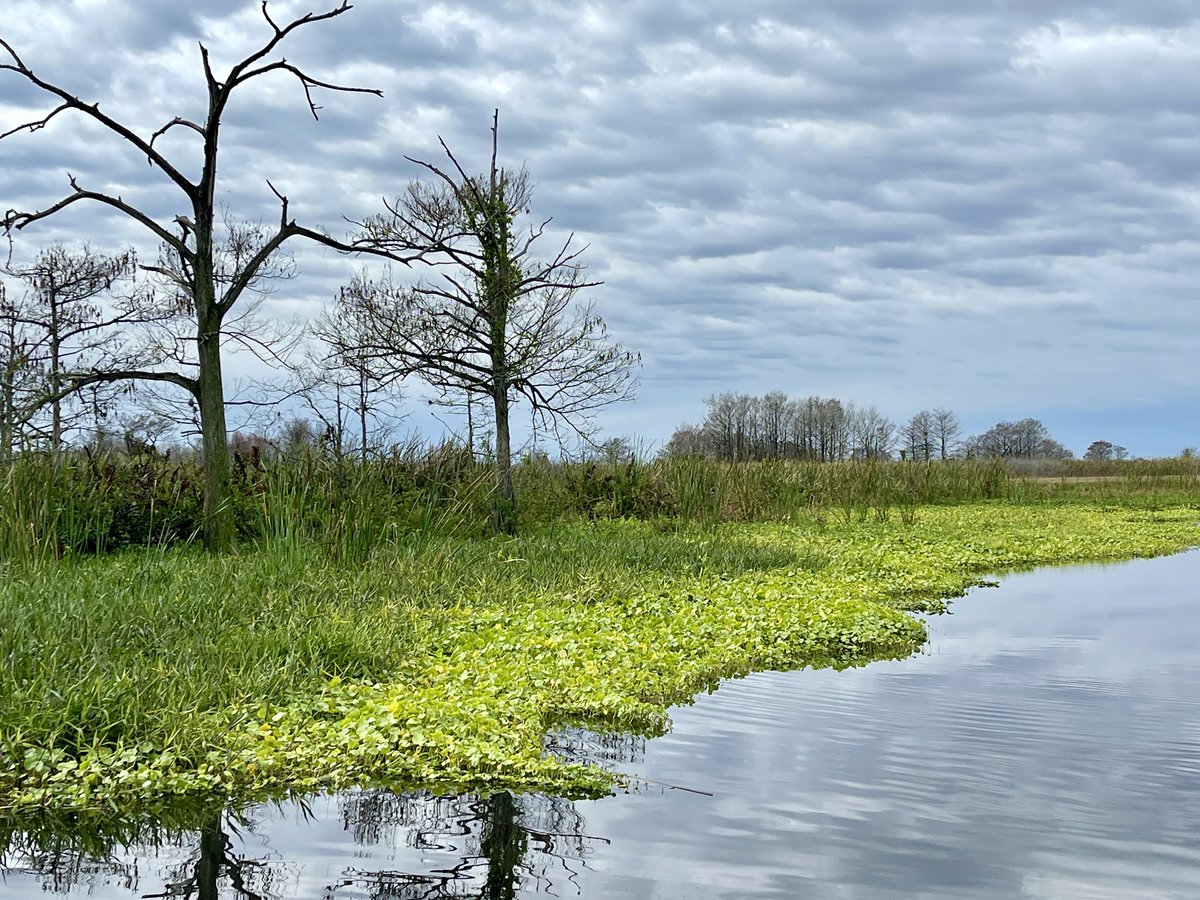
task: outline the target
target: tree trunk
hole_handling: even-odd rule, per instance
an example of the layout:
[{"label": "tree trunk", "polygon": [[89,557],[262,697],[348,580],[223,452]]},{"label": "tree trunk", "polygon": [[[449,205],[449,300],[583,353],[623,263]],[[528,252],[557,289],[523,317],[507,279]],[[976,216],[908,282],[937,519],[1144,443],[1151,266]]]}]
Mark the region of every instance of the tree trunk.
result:
[{"label": "tree trunk", "polygon": [[51,429],[51,452],[55,460],[59,459],[62,443],[62,401],[59,392],[62,386],[61,365],[61,327],[59,302],[55,285],[51,277],[49,292],[50,322],[49,346],[50,354],[50,385],[54,397],[51,407],[52,422]]},{"label": "tree trunk", "polygon": [[368,411],[367,378],[365,372],[359,372],[359,403],[358,407],[360,431],[360,460],[363,465],[367,463],[368,445]]},{"label": "tree trunk", "polygon": [[470,454],[470,458],[473,462],[475,458],[475,442],[473,418],[473,395],[468,391],[466,395],[467,429],[467,447]]},{"label": "tree trunk", "polygon": [[493,524],[498,533],[515,534],[517,525],[517,507],[511,467],[511,449],[509,423],[509,401],[507,388],[502,379],[496,378],[494,383],[493,392],[496,438],[496,476],[495,493],[493,501]]},{"label": "tree trunk", "polygon": [[201,829],[199,840],[199,855],[196,862],[194,872],[195,885],[198,893],[198,900],[219,900],[220,892],[220,878],[226,854],[226,837],[220,826],[219,814]]},{"label": "tree trunk", "polygon": [[199,372],[197,381],[204,468],[203,542],[207,550],[220,552],[232,548],[234,541],[234,521],[230,480],[230,467],[222,376],[219,325],[205,322],[198,328],[198,352]]},{"label": "tree trunk", "polygon": [[15,414],[13,394],[13,363],[8,361],[3,371],[3,381],[0,385],[0,462],[8,463],[12,461],[15,425]]},{"label": "tree trunk", "polygon": [[519,885],[519,876],[517,871],[526,851],[526,836],[517,820],[517,807],[511,793],[501,792],[487,798],[486,815],[481,836],[481,849],[488,862],[487,878],[481,897],[485,900],[513,900]]}]

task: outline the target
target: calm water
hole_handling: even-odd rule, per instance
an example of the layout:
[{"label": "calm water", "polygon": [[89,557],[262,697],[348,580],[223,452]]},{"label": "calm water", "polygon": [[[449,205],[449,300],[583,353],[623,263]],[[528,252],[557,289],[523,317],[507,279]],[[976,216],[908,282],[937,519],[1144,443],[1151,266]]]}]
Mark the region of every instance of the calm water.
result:
[{"label": "calm water", "polygon": [[931,623],[931,643],[921,656],[846,672],[765,673],[734,682],[674,713],[675,732],[655,741],[567,736],[653,782],[620,797],[576,803],[545,796],[426,798],[367,791],[215,817],[204,830],[90,859],[67,853],[9,854],[0,884],[0,899],[61,894],[72,897],[320,898],[346,900],[453,897],[1089,898],[1200,898],[1200,553],[1113,566],[1058,569],[1006,577],[999,589],[977,590]]}]

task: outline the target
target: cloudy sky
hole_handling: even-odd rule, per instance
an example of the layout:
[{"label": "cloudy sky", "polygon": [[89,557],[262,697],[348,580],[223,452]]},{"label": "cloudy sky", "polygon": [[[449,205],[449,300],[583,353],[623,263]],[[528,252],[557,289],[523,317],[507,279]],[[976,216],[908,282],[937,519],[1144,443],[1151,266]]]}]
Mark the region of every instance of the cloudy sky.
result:
[{"label": "cloudy sky", "polygon": [[[414,3],[407,0],[362,0],[349,13],[296,34],[285,55],[316,77],[383,89],[384,97],[326,94],[320,122],[313,122],[297,83],[285,76],[262,80],[236,97],[225,121],[221,195],[237,216],[277,218],[266,177],[288,195],[297,221],[340,231],[343,217],[367,216],[418,173],[403,155],[437,159],[439,134],[474,169],[486,164],[491,109],[500,107],[502,161],[527,164],[537,185],[534,210],[586,243],[591,274],[606,282],[591,294],[615,337],[644,356],[638,400],[603,417],[607,432],[663,442],[678,423],[702,419],[706,395],[725,390],[829,396],[872,405],[899,421],[926,407],[951,407],[973,434],[1002,419],[1038,417],[1077,454],[1098,437],[1123,444],[1136,455],[1167,455],[1200,443],[1199,310],[1193,296],[1200,253],[1200,14],[1185,0],[808,0],[649,0]],[[196,40],[208,44],[220,71],[269,36],[256,4],[243,0],[187,4],[155,0],[7,0],[0,30],[33,69],[149,133],[176,115],[201,116],[204,93]],[[166,217],[186,211],[183,199],[146,161],[75,117],[0,143],[0,207],[37,208],[64,195],[66,171]],[[98,209],[76,207],[19,235],[18,254],[56,240],[152,246],[136,228]],[[353,264],[329,253],[297,252],[300,273],[270,301],[276,315],[308,317],[326,303]],[[0,131],[52,106],[16,78],[0,71]],[[185,168],[194,164],[194,134],[177,128],[161,146]],[[276,19],[326,7],[278,1],[269,5]]]}]

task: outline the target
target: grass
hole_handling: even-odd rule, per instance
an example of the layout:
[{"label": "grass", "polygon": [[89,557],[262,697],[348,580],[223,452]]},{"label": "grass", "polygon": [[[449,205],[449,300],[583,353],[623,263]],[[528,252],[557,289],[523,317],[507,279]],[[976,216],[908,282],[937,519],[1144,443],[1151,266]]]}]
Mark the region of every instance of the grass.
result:
[{"label": "grass", "polygon": [[95,746],[130,740],[169,745],[189,755],[209,737],[210,717],[230,706],[283,702],[300,686],[330,678],[381,680],[395,675],[445,609],[465,603],[505,603],[525,595],[554,595],[564,603],[573,597],[621,596],[645,588],[648,572],[661,579],[702,578],[716,572],[745,572],[798,563],[794,551],[740,540],[716,541],[645,529],[636,536],[621,528],[590,526],[535,531],[517,542],[505,539],[409,539],[378,551],[367,568],[330,559],[320,545],[271,544],[240,555],[214,558],[194,549],[128,551],[109,557],[8,567],[0,598],[7,622],[0,639],[0,735],[76,755]]},{"label": "grass", "polygon": [[[531,456],[514,469],[522,525],[624,518],[694,523],[709,527],[731,522],[913,521],[917,507],[1001,500],[1027,504],[1093,502],[1155,506],[1194,503],[1200,495],[1200,460],[1118,461],[1038,461],[1036,466],[993,460],[951,460],[926,463],[773,461],[733,463],[692,458],[571,464]],[[241,544],[319,548],[331,561],[362,562],[377,548],[415,535],[473,537],[488,532],[491,476],[488,466],[453,447],[432,447],[371,459],[364,464],[308,453],[267,460],[257,456],[236,457],[233,502]],[[0,560],[32,561],[188,544],[200,530],[201,476],[195,459],[97,458],[76,454],[59,461],[27,456],[0,472]]]},{"label": "grass", "polygon": [[[897,517],[909,518],[917,505],[971,502],[1012,497],[1018,484],[1000,463],[954,460],[935,463],[822,463],[783,461],[724,463],[695,458],[597,463],[554,463],[535,457],[514,467],[523,525],[608,518],[666,519],[714,526],[723,522],[791,522],[835,516],[844,520]],[[319,547],[333,560],[362,561],[378,546],[415,533],[475,536],[488,531],[491,476],[487,466],[452,447],[435,447],[357,463],[308,453],[268,461],[256,456],[236,459],[232,502],[241,543]],[[196,461],[148,457],[99,459],[75,453],[60,461],[26,456],[0,472],[0,560],[35,562],[77,555],[105,554],[131,547],[149,548],[189,544],[200,530],[202,476]]]},{"label": "grass", "polygon": [[555,723],[587,723],[654,734],[666,726],[665,709],[726,677],[762,668],[859,664],[871,658],[909,654],[925,637],[920,623],[903,612],[960,593],[986,572],[1073,560],[1122,558],[1171,552],[1196,542],[1195,509],[1145,510],[1072,504],[921,506],[908,521],[874,514],[801,518],[786,524],[563,519],[529,527],[518,539],[469,535],[436,524],[391,530],[350,556],[334,553],[312,530],[298,540],[289,531],[294,501],[282,501],[275,520],[281,530],[231,557],[209,557],[189,548],[128,550],[114,555],[9,560],[0,585],[0,603],[7,625],[0,636],[0,804],[11,812],[155,803],[178,796],[254,796],[287,789],[314,790],[366,782],[543,788],[582,793],[606,790],[608,775],[542,758],[542,735]]}]

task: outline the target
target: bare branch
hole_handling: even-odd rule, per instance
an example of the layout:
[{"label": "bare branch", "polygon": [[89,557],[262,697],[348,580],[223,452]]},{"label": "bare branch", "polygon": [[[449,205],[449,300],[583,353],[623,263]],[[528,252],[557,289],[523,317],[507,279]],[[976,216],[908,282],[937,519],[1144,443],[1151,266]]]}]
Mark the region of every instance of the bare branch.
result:
[{"label": "bare branch", "polygon": [[207,132],[203,127],[191,121],[177,116],[163,126],[152,134],[149,144],[152,147],[156,139],[166,133],[170,128],[178,126],[184,126],[192,129],[202,136],[206,136]]},{"label": "bare branch", "polygon": [[71,108],[70,104],[64,103],[57,107],[45,116],[40,119],[19,125],[1,134],[0,135],[0,140],[23,131],[34,132],[43,128],[60,113]]},{"label": "bare branch", "polygon": [[408,265],[420,258],[420,253],[402,254],[381,246],[365,238],[361,238],[348,242],[338,240],[320,231],[297,225],[294,220],[288,220],[289,199],[268,180],[267,185],[281,203],[281,216],[279,229],[244,265],[234,278],[218,304],[218,308],[222,316],[235,304],[266,261],[291,237],[301,237],[346,254],[367,254]]},{"label": "bare branch", "polygon": [[0,222],[0,226],[7,230],[16,229],[21,230],[32,223],[46,218],[79,201],[90,200],[112,206],[140,223],[187,258],[191,258],[192,252],[181,240],[138,209],[126,203],[120,198],[97,192],[82,189],[73,175],[68,174],[68,181],[75,192],[50,207],[40,211],[28,212],[9,210]]},{"label": "bare branch", "polygon": [[10,44],[2,38],[0,38],[0,45],[9,55],[12,59],[14,63],[8,63],[0,64],[0,70],[6,69],[22,73],[29,72],[28,68]]},{"label": "bare branch", "polygon": [[301,83],[314,120],[319,120],[318,111],[322,108],[315,103],[312,93],[313,87],[344,93],[363,93],[383,97],[382,91],[378,89],[357,87],[340,85],[315,79],[285,60],[281,60],[242,73],[238,79],[239,83],[272,71],[285,71],[295,76]]},{"label": "bare branch", "polygon": [[269,188],[280,202],[281,206],[280,229],[282,230],[286,228],[288,224],[288,198],[275,188],[269,178],[266,182]]},{"label": "bare branch", "polygon": [[222,85],[216,78],[211,66],[211,62],[209,52],[202,42],[198,44],[207,86],[209,91],[210,97],[215,97],[222,89]]},{"label": "bare branch", "polygon": [[277,36],[281,36],[282,31],[269,14],[268,9],[268,0],[262,0],[261,5],[261,12],[267,22],[272,28],[274,32]]},{"label": "bare branch", "polygon": [[126,126],[99,110],[99,104],[89,104],[55,84],[44,80],[25,64],[7,42],[0,38],[0,46],[12,57],[13,63],[0,63],[0,69],[15,72],[40,89],[61,98],[62,102],[59,107],[42,119],[22,126],[0,138],[24,129],[34,131],[42,127],[57,114],[68,109],[74,109],[90,117],[118,135],[145,153],[152,166],[156,165],[190,197],[195,195],[196,187],[165,158],[148,143]]},{"label": "bare branch", "polygon": [[93,384],[126,381],[141,381],[173,384],[186,390],[194,395],[199,394],[199,381],[174,372],[162,372],[135,370],[96,370],[77,375],[71,379],[70,391],[74,392]]},{"label": "bare branch", "polygon": [[305,25],[334,18],[350,10],[352,6],[347,2],[343,2],[337,7],[324,13],[309,13],[294,20],[285,26],[278,25],[268,12],[267,0],[263,0],[261,7],[262,14],[273,31],[273,36],[259,49],[245,58],[232,69],[226,82],[217,88],[215,79],[210,80],[210,88],[218,93],[216,108],[222,108],[231,90],[239,84],[272,71],[280,70],[290,72],[301,82],[312,114],[317,120],[319,108],[312,97],[312,87],[340,92],[365,93],[383,96],[380,90],[339,85],[313,78],[284,59],[258,66],[292,31]]}]

